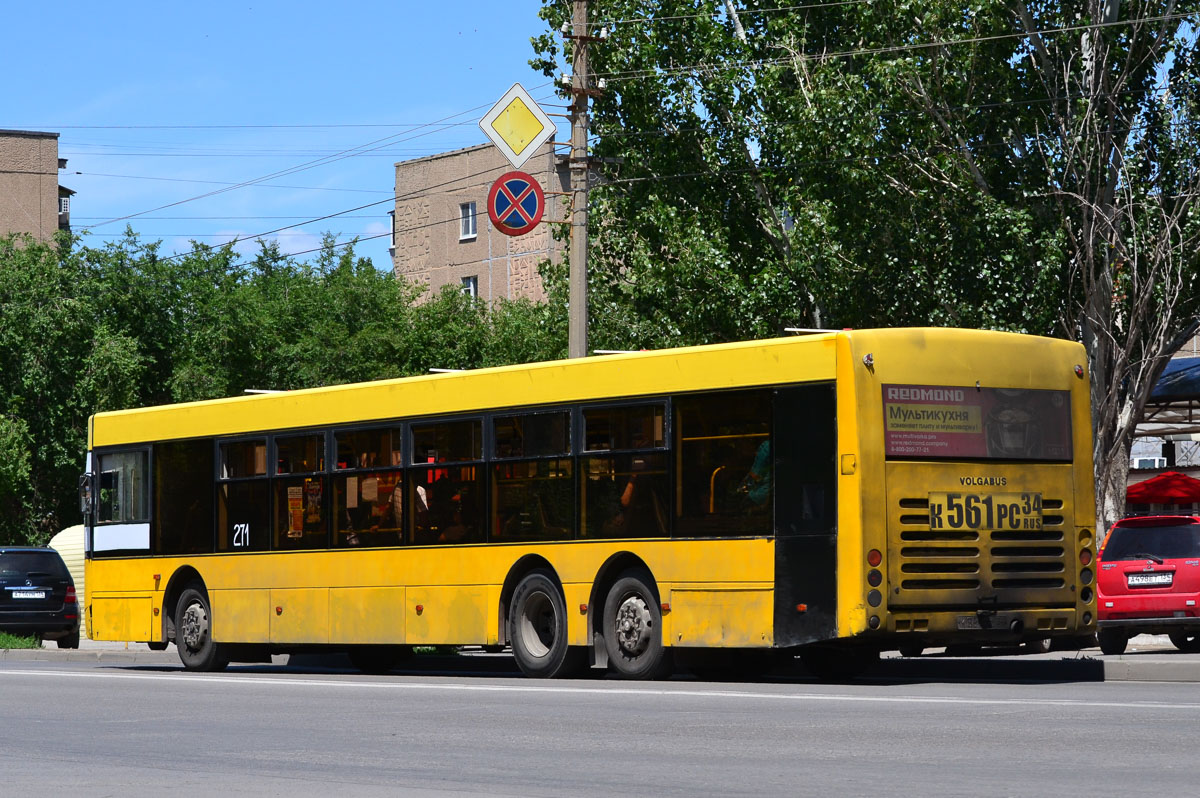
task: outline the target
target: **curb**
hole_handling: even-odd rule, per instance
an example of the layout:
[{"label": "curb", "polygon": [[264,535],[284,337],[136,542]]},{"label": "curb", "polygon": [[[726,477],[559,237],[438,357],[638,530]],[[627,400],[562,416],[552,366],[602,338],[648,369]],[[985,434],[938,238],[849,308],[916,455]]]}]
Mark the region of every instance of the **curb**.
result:
[{"label": "curb", "polygon": [[42,649],[12,649],[0,650],[0,661],[55,661],[78,662],[125,662],[164,664],[172,663],[179,664],[178,656],[172,651],[155,652],[148,649],[139,650],[133,649]]}]

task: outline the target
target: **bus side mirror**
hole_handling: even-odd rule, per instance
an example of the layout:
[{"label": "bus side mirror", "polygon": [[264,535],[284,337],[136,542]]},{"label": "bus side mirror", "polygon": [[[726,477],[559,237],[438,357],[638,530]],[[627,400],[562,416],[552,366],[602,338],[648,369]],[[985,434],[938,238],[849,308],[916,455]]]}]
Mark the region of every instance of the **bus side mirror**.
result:
[{"label": "bus side mirror", "polygon": [[90,475],[85,473],[80,476],[78,484],[80,503],[80,510],[84,517],[85,521],[89,519],[92,511],[92,497],[91,480]]}]

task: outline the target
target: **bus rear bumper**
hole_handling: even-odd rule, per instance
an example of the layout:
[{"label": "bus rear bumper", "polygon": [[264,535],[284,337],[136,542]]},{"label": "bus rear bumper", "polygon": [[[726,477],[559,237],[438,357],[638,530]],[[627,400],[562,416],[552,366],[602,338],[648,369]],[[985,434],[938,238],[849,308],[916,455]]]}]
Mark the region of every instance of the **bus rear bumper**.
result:
[{"label": "bus rear bumper", "polygon": [[957,644],[1002,645],[1059,637],[1069,637],[1095,632],[1094,613],[1074,608],[1046,609],[946,610],[891,613],[880,633],[891,639],[896,647],[915,643],[926,647]]}]

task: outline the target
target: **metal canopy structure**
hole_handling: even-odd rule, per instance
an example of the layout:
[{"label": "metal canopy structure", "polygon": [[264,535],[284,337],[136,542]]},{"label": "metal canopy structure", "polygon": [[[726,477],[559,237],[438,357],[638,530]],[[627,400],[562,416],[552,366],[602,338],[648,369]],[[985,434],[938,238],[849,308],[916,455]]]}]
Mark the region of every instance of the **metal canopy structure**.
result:
[{"label": "metal canopy structure", "polygon": [[1142,421],[1137,428],[1137,437],[1189,438],[1200,435],[1200,357],[1192,358],[1175,358],[1168,363],[1157,383],[1145,407]]}]

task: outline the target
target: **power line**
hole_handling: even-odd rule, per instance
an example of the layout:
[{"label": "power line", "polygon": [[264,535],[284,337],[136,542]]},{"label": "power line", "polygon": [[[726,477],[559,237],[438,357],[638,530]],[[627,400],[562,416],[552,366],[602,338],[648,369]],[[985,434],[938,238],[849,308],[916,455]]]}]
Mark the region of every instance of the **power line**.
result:
[{"label": "power line", "polygon": [[[313,124],[227,124],[189,125],[1,125],[5,129],[90,130],[204,130],[243,129],[332,129],[355,128],[409,128],[418,129],[430,123],[315,123]],[[446,123],[452,126],[473,126],[474,122],[461,122],[459,123]]]},{"label": "power line", "polygon": [[[1131,89],[1121,92],[1068,95],[1046,98],[1005,100],[943,107],[938,110],[949,112],[991,110],[999,108],[1017,106],[1029,106],[1083,99],[1101,99],[1130,96],[1160,94],[1171,91],[1171,80],[1167,84],[1145,89]],[[595,139],[661,137],[677,135],[679,133],[699,133],[708,132],[704,127],[681,127],[668,129],[662,128],[634,131],[622,129],[608,129],[592,137]],[[897,109],[880,111],[877,117],[881,119],[900,116],[923,115],[927,113],[924,109]],[[787,121],[773,120],[769,123],[774,127],[808,126],[812,123],[807,120]]]},{"label": "power line", "polygon": [[801,54],[773,59],[758,59],[747,61],[729,61],[620,72],[596,73],[594,77],[602,77],[607,80],[636,79],[684,75],[700,69],[727,69],[732,66],[752,69],[789,64],[798,61],[819,61],[860,56],[881,55],[965,44],[975,44],[1010,39],[1020,39],[1050,34],[1083,31],[1153,22],[1173,21],[1200,16],[1200,10],[1150,17],[1143,17],[1106,23],[1098,23],[1050,28],[1031,31],[980,36],[930,42],[918,42],[900,45],[816,54]]},{"label": "power line", "polygon": [[[789,11],[814,9],[843,6],[871,4],[875,0],[842,0],[833,2],[786,6],[764,9],[738,9],[738,15],[743,17],[756,16]],[[716,20],[718,15],[703,13],[694,14],[620,19],[606,22],[591,23],[588,28],[595,29],[635,23],[673,21],[688,19],[705,18]]]},{"label": "power line", "polygon": [[[141,217],[143,221],[178,220],[271,220],[306,219],[310,217],[302,216],[169,216]],[[365,218],[378,219],[380,214],[344,214],[340,218]],[[72,216],[73,220],[79,221],[83,220],[102,219],[107,217]]]},{"label": "power line", "polygon": [[[124,179],[153,180],[160,181],[235,186],[241,185],[240,183],[221,181],[134,175],[126,175],[77,171],[68,174]],[[393,193],[386,190],[376,190],[324,187],[297,186],[269,183],[256,183],[254,187],[281,188],[295,190],[328,191],[363,193]]]},{"label": "power line", "polygon": [[[274,178],[293,174],[337,161],[351,156],[357,153],[371,151],[372,145],[379,145],[373,149],[381,149],[394,141],[400,134],[394,134],[341,152],[336,155],[318,159],[303,164],[199,195],[163,205],[147,210],[110,219],[95,226],[102,226],[113,222],[126,220],[171,207],[202,199]],[[482,105],[471,109],[450,115],[436,122],[430,123],[424,127],[435,127],[455,118],[477,111],[487,106]],[[435,131],[427,130],[419,135],[427,135]]]}]

